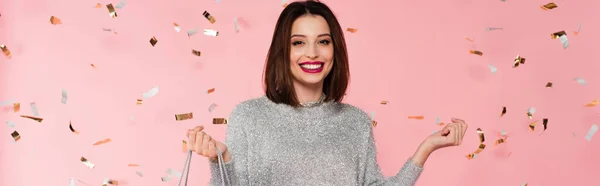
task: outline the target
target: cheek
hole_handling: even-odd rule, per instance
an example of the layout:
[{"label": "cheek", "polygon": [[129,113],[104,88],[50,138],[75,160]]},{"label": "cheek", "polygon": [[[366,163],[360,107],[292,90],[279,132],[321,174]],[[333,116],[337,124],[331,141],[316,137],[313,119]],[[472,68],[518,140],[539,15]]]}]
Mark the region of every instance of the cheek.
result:
[{"label": "cheek", "polygon": [[296,64],[301,57],[303,56],[303,52],[299,49],[297,48],[293,48],[293,46],[290,50],[290,61],[292,64]]}]

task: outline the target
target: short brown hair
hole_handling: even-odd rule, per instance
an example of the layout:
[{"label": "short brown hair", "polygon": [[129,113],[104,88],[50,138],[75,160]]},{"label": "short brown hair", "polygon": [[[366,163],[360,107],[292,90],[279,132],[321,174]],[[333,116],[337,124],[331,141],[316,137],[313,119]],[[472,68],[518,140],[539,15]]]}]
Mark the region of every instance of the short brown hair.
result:
[{"label": "short brown hair", "polygon": [[323,91],[326,95],[325,101],[330,101],[341,102],[344,96],[350,79],[348,57],[346,45],[343,30],[333,12],[324,4],[320,2],[308,0],[309,1],[300,1],[291,3],[285,7],[278,19],[275,28],[272,40],[267,56],[265,69],[263,74],[266,96],[272,101],[276,103],[282,103],[297,107],[300,105],[293,84],[293,79],[290,66],[291,27],[296,19],[304,15],[316,15],[321,16],[325,19],[329,26],[333,43],[334,53],[334,60],[332,69],[324,80]]}]

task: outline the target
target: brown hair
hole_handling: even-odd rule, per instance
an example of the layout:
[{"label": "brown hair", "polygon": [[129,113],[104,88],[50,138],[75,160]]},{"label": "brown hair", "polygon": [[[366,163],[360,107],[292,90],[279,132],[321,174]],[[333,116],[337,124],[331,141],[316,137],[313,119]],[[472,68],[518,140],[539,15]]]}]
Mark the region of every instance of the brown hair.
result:
[{"label": "brown hair", "polygon": [[309,0],[290,3],[282,12],[278,18],[270,47],[267,55],[266,64],[263,76],[266,96],[272,101],[276,103],[282,103],[297,107],[300,105],[293,85],[293,79],[290,67],[290,45],[291,29],[294,21],[298,18],[304,15],[315,15],[322,16],[328,24],[331,34],[334,51],[334,60],[332,69],[324,80],[323,91],[326,96],[324,101],[330,101],[341,102],[344,96],[350,79],[348,57],[343,31],[337,19],[327,5],[317,1]]}]

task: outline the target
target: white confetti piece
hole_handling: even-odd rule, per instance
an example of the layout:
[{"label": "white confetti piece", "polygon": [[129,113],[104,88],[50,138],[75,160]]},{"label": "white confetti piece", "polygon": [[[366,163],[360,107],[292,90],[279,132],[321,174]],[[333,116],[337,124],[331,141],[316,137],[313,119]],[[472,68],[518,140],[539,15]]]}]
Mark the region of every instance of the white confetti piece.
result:
[{"label": "white confetti piece", "polygon": [[69,180],[70,184],[68,185],[72,186],[75,186],[75,179],[71,178]]},{"label": "white confetti piece", "polygon": [[68,95],[67,91],[63,89],[62,92],[62,96],[61,103],[65,104],[67,103]]},{"label": "white confetti piece", "polygon": [[136,118],[133,116],[131,116],[129,117],[130,121],[132,121]]},{"label": "white confetti piece", "polygon": [[141,177],[143,177],[143,173],[139,171],[136,171],[136,174]]},{"label": "white confetti piece", "polygon": [[491,28],[486,28],[486,31],[490,31],[499,30],[503,30],[503,28],[497,28],[489,27]]},{"label": "white confetti piece", "polygon": [[568,48],[569,44],[569,42],[566,35],[561,35],[559,38],[560,41],[563,46],[564,49]]},{"label": "white confetti piece", "polygon": [[198,31],[198,29],[195,29],[187,31],[187,33],[188,37],[192,37],[191,36],[196,34]]},{"label": "white confetti piece", "polygon": [[507,134],[507,132],[503,130],[501,130],[500,133],[501,136],[506,136]]},{"label": "white confetti piece", "polygon": [[536,108],[534,107],[532,107],[528,109],[527,114],[530,119],[532,119],[532,118],[536,111]]},{"label": "white confetti piece", "polygon": [[598,125],[594,124],[593,124],[586,135],[585,138],[587,141],[591,141],[592,137],[594,136],[598,129]]},{"label": "white confetti piece", "polygon": [[439,123],[441,122],[439,117],[436,117],[436,119],[435,124],[437,125],[441,124]]},{"label": "white confetti piece", "polygon": [[119,4],[117,4],[115,8],[120,9],[122,8],[126,5],[126,1],[125,0],[121,0]]},{"label": "white confetti piece", "polygon": [[6,121],[7,126],[11,128],[14,128],[15,126],[15,124],[11,121]]},{"label": "white confetti piece", "polygon": [[35,102],[31,102],[33,103],[30,103],[30,105],[32,112],[33,116],[39,116],[39,113]]},{"label": "white confetti piece", "polygon": [[574,78],[574,79],[578,84],[582,85],[586,85],[587,83],[587,81],[585,79],[581,78]]},{"label": "white confetti piece", "polygon": [[375,113],[376,115],[375,111],[371,111],[370,114],[370,118],[373,120],[375,117]]},{"label": "white confetti piece", "polygon": [[282,6],[285,5],[287,0],[282,0]]},{"label": "white confetti piece", "polygon": [[150,98],[156,95],[159,91],[159,87],[157,86],[154,87],[145,93],[143,93],[143,98],[146,99]]},{"label": "white confetti piece", "polygon": [[209,107],[208,111],[211,112],[214,110],[217,105],[214,103],[212,103]]},{"label": "white confetti piece", "polygon": [[161,179],[163,182],[167,182],[171,180],[171,177],[169,176],[163,176],[165,177],[161,177]]},{"label": "white confetti piece", "polygon": [[183,174],[177,171],[172,169],[169,169],[165,172],[170,175],[172,176],[179,177],[183,176],[181,175]]},{"label": "white confetti piece", "polygon": [[180,32],[181,31],[181,27],[176,23],[174,23],[174,28],[176,32]]},{"label": "white confetti piece", "polygon": [[218,31],[210,29],[204,29],[204,35],[215,37],[218,36]]},{"label": "white confetti piece", "polygon": [[240,29],[239,28],[238,18],[234,18],[234,24],[235,32],[238,33]]},{"label": "white confetti piece", "polygon": [[80,160],[84,165],[91,169],[93,169],[95,166],[96,165],[92,163],[84,157],[81,157]]},{"label": "white confetti piece", "polygon": [[0,106],[10,106],[8,105],[12,106],[14,102],[15,101],[11,99],[9,100],[8,100],[0,102]]},{"label": "white confetti piece", "polygon": [[496,73],[498,69],[494,66],[490,64],[488,64],[488,66],[490,70],[492,73]]}]

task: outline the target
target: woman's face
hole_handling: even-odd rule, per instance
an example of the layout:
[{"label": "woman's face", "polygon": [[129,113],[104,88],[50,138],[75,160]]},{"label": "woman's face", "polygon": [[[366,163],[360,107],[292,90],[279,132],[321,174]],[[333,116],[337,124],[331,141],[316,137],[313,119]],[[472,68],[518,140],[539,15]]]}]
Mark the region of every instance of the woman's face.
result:
[{"label": "woman's face", "polygon": [[294,84],[300,84],[306,86],[312,86],[317,85],[322,86],[324,80],[331,70],[333,65],[334,55],[333,44],[328,23],[326,21],[322,16],[314,15],[305,15],[296,19],[292,26],[291,35],[290,60],[291,70],[294,80]]}]

